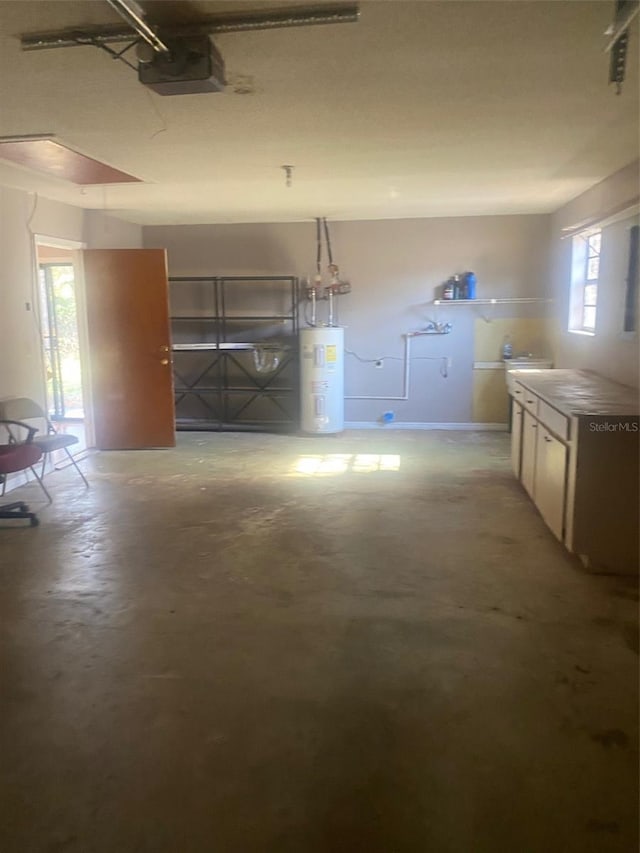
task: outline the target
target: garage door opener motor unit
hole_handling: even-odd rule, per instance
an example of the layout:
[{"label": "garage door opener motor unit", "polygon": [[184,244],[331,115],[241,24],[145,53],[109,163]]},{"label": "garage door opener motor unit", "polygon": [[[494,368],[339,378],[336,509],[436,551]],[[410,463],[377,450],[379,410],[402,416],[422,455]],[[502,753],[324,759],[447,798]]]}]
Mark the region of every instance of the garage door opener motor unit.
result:
[{"label": "garage door opener motor unit", "polygon": [[139,81],[160,95],[181,95],[223,91],[225,86],[224,61],[209,36],[204,35],[173,39],[164,39],[169,49],[167,53],[158,53],[146,42],[139,43],[137,47]]}]

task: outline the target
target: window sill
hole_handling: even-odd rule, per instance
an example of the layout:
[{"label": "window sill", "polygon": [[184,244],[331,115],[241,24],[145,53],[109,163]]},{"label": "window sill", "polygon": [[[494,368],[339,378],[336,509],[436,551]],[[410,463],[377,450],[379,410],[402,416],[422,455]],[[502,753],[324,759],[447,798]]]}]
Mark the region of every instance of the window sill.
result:
[{"label": "window sill", "polygon": [[594,337],[596,332],[591,331],[575,329],[567,329],[570,334],[582,335],[583,336]]}]

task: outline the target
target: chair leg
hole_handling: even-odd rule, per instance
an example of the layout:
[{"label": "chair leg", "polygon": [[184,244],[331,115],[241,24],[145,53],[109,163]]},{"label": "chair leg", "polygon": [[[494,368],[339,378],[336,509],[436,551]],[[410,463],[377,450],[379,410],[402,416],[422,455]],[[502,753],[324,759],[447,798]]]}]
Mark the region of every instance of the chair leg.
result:
[{"label": "chair leg", "polygon": [[32,465],[30,469],[39,483],[47,498],[49,503],[53,502],[50,494],[44,484],[43,480],[36,471]]},{"label": "chair leg", "polygon": [[43,479],[45,475],[46,461],[48,453],[44,452],[43,453],[42,465],[41,472],[41,479]]},{"label": "chair leg", "polygon": [[2,476],[2,485],[1,496],[5,495],[6,486],[7,482],[7,476],[6,474]]},{"label": "chair leg", "polygon": [[82,479],[88,489],[89,488],[89,484],[81,470],[67,447],[64,448],[64,449],[71,462]]}]

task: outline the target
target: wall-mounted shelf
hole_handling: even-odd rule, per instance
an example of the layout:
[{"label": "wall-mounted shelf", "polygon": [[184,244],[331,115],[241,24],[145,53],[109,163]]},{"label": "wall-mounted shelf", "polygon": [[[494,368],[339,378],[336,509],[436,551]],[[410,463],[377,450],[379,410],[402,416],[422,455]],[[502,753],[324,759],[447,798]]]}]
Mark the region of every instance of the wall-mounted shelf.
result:
[{"label": "wall-mounted shelf", "polygon": [[[458,299],[435,299],[429,304],[438,308],[442,307],[457,306],[463,305],[475,307],[479,309],[489,306],[508,305],[522,305],[552,303],[554,299],[542,297],[496,297],[492,298]],[[478,310],[478,313],[486,323],[490,323],[492,319],[491,312]]]},{"label": "wall-mounted shelf", "polygon": [[505,304],[520,304],[549,303],[553,301],[551,298],[531,297],[499,297],[495,298],[459,299],[434,299],[431,304],[436,305],[482,305]]}]

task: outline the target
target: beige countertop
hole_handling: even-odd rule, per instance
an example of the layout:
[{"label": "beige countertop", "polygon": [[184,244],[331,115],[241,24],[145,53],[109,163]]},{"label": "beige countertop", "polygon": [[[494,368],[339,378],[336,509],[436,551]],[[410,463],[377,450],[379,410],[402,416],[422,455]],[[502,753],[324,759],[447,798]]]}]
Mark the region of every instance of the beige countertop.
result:
[{"label": "beige countertop", "polygon": [[539,370],[515,370],[511,372],[513,378],[558,410],[568,416],[592,415],[636,416],[640,414],[639,396],[637,389],[614,382],[589,371],[566,369],[543,369]]}]

